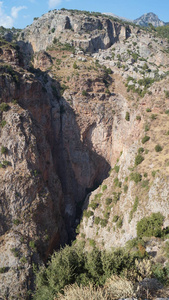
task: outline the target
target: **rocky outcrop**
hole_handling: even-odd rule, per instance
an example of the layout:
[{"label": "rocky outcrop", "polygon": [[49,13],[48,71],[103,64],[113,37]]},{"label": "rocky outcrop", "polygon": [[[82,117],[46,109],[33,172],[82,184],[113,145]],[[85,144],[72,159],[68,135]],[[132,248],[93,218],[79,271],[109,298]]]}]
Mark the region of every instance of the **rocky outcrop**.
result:
[{"label": "rocky outcrop", "polygon": [[[90,247],[90,241],[94,241],[99,248],[107,248],[124,246],[126,242],[137,237],[137,223],[144,217],[150,216],[153,213],[161,213],[164,218],[163,228],[168,228],[169,224],[168,219],[168,172],[167,161],[168,163],[167,136],[168,119],[164,113],[168,105],[167,100],[163,99],[164,87],[167,88],[168,78],[164,81],[158,84],[162,87],[158,89],[156,83],[156,92],[153,88],[153,96],[146,96],[137,106],[138,111],[130,109],[130,117],[126,123],[127,127],[129,124],[130,131],[125,126],[125,122],[121,114],[117,127],[113,127],[113,133],[118,136],[118,139],[113,141],[114,147],[120,148],[120,142],[123,149],[108,177],[97,190],[94,191],[86,198],[84,207],[85,211],[79,228],[80,233],[78,238],[86,241],[86,248]],[[146,107],[151,107],[152,111],[152,115],[148,115]],[[150,139],[145,143],[142,139],[146,134]],[[156,145],[161,145],[161,151],[156,151]],[[137,162],[137,157],[141,157],[141,162]],[[153,124],[152,120],[155,115],[156,120]],[[122,123],[123,129],[126,135],[120,129]]]},{"label": "rocky outcrop", "polygon": [[118,41],[127,39],[130,34],[130,29],[128,25],[124,25],[102,16],[95,16],[88,14],[71,11],[61,11],[53,10],[44,15],[33,22],[33,24],[25,28],[21,33],[18,39],[30,44],[31,44],[33,51],[37,52],[41,50],[45,50],[55,42],[58,41],[63,44],[68,43],[75,47],[81,48],[85,51],[90,52],[95,52],[101,49],[105,49],[109,47],[113,44]]},{"label": "rocky outcrop", "polygon": [[[19,296],[26,299],[28,290],[33,290],[33,278],[32,267],[33,263],[41,263],[46,260],[53,250],[58,248],[73,237],[72,228],[76,219],[81,213],[80,205],[84,198],[87,191],[98,185],[107,175],[110,165],[106,160],[106,156],[102,155],[106,146],[106,140],[110,138],[111,116],[109,112],[109,107],[105,107],[106,101],[110,98],[106,96],[103,105],[92,103],[93,111],[87,110],[87,100],[84,105],[84,98],[66,93],[61,97],[59,90],[59,83],[53,79],[46,73],[32,67],[27,70],[22,68],[18,60],[10,62],[10,57],[4,56],[6,52],[4,48],[1,58],[4,63],[1,68],[0,81],[1,105],[0,103],[1,115],[0,140],[1,149],[0,160],[0,187],[1,193],[0,213],[1,217],[0,228],[1,242],[0,257],[1,296],[15,297]],[[51,63],[50,56],[41,52],[37,60],[40,59],[42,70],[49,63]],[[100,137],[91,141],[90,135],[97,132],[96,127],[101,121],[106,125],[100,124]],[[97,78],[93,82],[95,94],[98,88],[98,84],[101,79]],[[69,96],[74,104],[73,109],[66,100]],[[92,86],[91,83],[86,82],[86,86]],[[87,116],[83,124],[83,115]],[[13,53],[9,43],[8,49]],[[6,65],[6,57],[8,57],[8,65]],[[101,115],[96,117],[99,110]],[[101,87],[104,91],[105,85]]]},{"label": "rocky outcrop", "polygon": [[[126,241],[136,236],[136,224],[145,215],[160,211],[165,217],[164,226],[168,226],[168,153],[167,149],[168,115],[167,91],[168,87],[168,55],[165,50],[166,43],[137,28],[132,29],[105,17],[71,11],[58,11],[54,10],[34,21],[32,25],[23,30],[19,38],[20,51],[15,45],[1,41],[0,50],[1,67],[0,74],[0,279],[1,283],[0,297],[28,298],[27,291],[33,290],[34,276],[32,272],[33,263],[41,264],[46,261],[53,250],[75,238],[75,229],[80,220],[83,209],[87,209],[81,222],[79,239],[94,240],[98,246],[107,248],[124,245]],[[142,151],[143,161],[136,166],[135,161],[138,151]],[[148,130],[150,139],[145,146],[141,141]],[[158,142],[162,147],[162,155],[155,152],[155,146]],[[132,174],[138,173],[139,182],[135,182]],[[71,53],[74,49],[71,45],[84,50]],[[85,51],[93,52],[98,51],[92,55],[84,54]],[[27,64],[25,59],[24,54],[28,57]]]},{"label": "rocky outcrop", "polygon": [[[54,133],[52,127],[51,105],[52,95],[47,96],[46,92],[38,76],[18,67],[16,59],[16,65],[4,65],[1,69],[0,80],[1,104],[1,117],[0,140],[1,149],[0,160],[0,214],[1,218],[0,225],[0,271],[1,283],[0,294],[2,298],[5,294],[7,298],[13,297],[15,298],[20,297],[26,299],[28,290],[33,288],[32,264],[45,260],[54,249],[59,247],[67,241],[67,235],[63,218],[64,214],[64,207],[63,194],[61,184],[55,169],[55,164],[53,156]],[[2,59],[6,51],[4,50],[1,57]]]}]

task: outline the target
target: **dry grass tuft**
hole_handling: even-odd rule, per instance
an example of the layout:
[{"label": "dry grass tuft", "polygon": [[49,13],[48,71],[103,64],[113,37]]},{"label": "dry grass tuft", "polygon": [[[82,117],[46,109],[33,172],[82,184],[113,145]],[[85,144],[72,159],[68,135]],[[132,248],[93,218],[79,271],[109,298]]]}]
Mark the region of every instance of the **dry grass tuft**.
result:
[{"label": "dry grass tuft", "polygon": [[55,300],[57,299],[62,300],[101,300],[107,300],[109,299],[107,293],[104,289],[94,287],[91,285],[85,287],[81,286],[79,287],[75,282],[75,284],[65,287],[64,291],[64,295],[60,294],[58,296]]},{"label": "dry grass tuft", "polygon": [[109,295],[109,299],[114,299],[130,297],[134,297],[135,295],[135,289],[133,283],[125,278],[119,277],[115,275],[114,275],[109,279],[108,279],[105,285],[105,288]]},{"label": "dry grass tuft", "polygon": [[145,278],[150,278],[152,273],[152,265],[150,260],[143,259],[142,261],[138,261],[136,258],[135,263],[137,270],[138,276],[137,280],[140,281]]}]

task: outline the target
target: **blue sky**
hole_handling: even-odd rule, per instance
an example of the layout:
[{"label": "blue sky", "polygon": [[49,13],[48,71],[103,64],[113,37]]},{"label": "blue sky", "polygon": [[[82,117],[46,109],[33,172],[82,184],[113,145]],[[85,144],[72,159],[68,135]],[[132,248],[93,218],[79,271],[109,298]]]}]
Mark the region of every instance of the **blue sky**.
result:
[{"label": "blue sky", "polygon": [[104,0],[2,0],[0,3],[0,25],[10,28],[10,27],[23,28],[32,23],[34,17],[39,17],[50,10],[55,9],[59,9],[63,7],[70,9],[76,9],[92,11],[105,12],[110,12],[117,15],[130,19],[135,19],[139,17],[144,13],[153,12],[158,15],[159,18],[164,21],[169,22],[169,0]]}]

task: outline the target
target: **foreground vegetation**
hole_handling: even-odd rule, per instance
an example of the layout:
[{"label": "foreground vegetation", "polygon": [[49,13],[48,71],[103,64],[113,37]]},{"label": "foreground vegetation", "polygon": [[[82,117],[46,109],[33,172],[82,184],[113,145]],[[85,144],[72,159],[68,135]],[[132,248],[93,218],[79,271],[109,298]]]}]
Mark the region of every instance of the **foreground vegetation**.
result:
[{"label": "foreground vegetation", "polygon": [[118,297],[131,296],[135,295],[136,290],[140,292],[138,288],[139,282],[145,278],[155,277],[162,282],[166,284],[169,278],[169,264],[166,264],[165,267],[161,264],[152,265],[151,261],[145,249],[145,242],[142,236],[150,236],[152,235],[164,238],[165,230],[163,235],[162,225],[164,218],[159,212],[139,221],[137,228],[138,237],[128,242],[124,248],[112,249],[110,251],[102,250],[102,251],[94,246],[90,252],[84,251],[84,243],[79,241],[71,246],[67,246],[59,251],[53,254],[47,267],[42,266],[36,273],[36,291],[33,298],[37,300],[56,299],[117,299]]}]

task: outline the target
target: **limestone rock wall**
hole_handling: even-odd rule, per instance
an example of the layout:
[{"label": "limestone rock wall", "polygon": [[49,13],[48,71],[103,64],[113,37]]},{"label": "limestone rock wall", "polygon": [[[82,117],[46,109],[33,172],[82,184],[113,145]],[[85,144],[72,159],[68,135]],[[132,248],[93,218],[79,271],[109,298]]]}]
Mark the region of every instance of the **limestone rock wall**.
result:
[{"label": "limestone rock wall", "polygon": [[37,52],[41,50],[46,50],[47,47],[53,44],[54,39],[64,44],[67,43],[71,44],[73,46],[82,48],[88,52],[94,52],[100,49],[105,49],[109,47],[117,41],[121,40],[125,40],[129,36],[131,29],[127,26],[126,26],[102,16],[94,17],[96,16],[90,16],[83,14],[79,14],[69,11],[58,11],[54,10],[50,12],[35,20],[32,25],[25,28],[21,33],[18,39],[23,41],[31,45],[33,51]]}]

